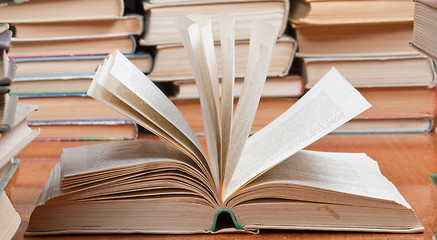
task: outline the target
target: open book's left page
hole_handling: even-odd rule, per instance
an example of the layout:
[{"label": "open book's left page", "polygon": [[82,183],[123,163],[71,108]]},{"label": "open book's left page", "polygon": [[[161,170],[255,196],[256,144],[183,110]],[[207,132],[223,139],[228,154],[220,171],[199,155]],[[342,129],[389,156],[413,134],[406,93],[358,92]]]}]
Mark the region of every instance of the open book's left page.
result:
[{"label": "open book's left page", "polygon": [[136,121],[138,123],[152,132],[172,143],[182,151],[191,157],[199,166],[212,183],[216,182],[208,160],[198,140],[178,109],[151,81],[124,56],[118,51],[113,52],[115,53],[110,54],[103,64],[98,70],[88,92],[89,95],[99,100]]}]

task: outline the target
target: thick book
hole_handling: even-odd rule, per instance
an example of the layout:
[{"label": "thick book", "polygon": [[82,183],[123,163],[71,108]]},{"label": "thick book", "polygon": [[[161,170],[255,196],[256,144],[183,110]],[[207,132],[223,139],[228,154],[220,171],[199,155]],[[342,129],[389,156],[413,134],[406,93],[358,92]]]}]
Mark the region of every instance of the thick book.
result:
[{"label": "thick book", "polygon": [[348,23],[374,23],[407,21],[411,22],[413,19],[414,5],[413,1],[398,0],[384,1],[354,0],[355,1],[336,1],[314,0],[297,0],[291,2],[290,22],[301,24],[325,24]]},{"label": "thick book", "polygon": [[73,140],[77,141],[92,140],[128,140],[135,139],[138,133],[138,129],[136,123],[109,107],[83,93],[78,93],[74,94],[68,93],[50,93],[48,94],[39,94],[19,95],[20,102],[39,106],[38,110],[27,117],[28,125],[33,128],[38,128],[41,132],[36,139],[39,141],[69,141]]},{"label": "thick book", "polygon": [[296,54],[301,57],[322,56],[372,56],[395,55],[404,55],[418,53],[406,43],[410,42],[413,29],[413,21],[399,21],[397,22],[367,23],[324,24],[294,24],[294,26],[299,45],[299,52]]},{"label": "thick book", "polygon": [[437,4],[433,1],[419,0],[415,1],[414,20],[414,24],[412,38],[410,42],[410,45],[420,52],[425,54],[436,61],[437,59],[437,41],[435,37],[437,33],[437,27],[435,23],[437,20]]},{"label": "thick book", "polygon": [[358,91],[372,104],[372,108],[355,117],[358,119],[378,119],[389,118],[393,119],[400,118],[435,118],[437,111],[437,91],[435,87],[431,88],[425,87],[377,87],[373,88],[358,88]]},{"label": "thick book", "polygon": [[70,19],[93,19],[100,18],[117,17],[122,15],[124,11],[124,4],[123,0],[95,0],[91,1],[77,0],[60,1],[56,0],[47,0],[43,1],[28,1],[21,4],[11,4],[4,6],[0,6],[0,22],[15,23],[15,22],[44,21],[54,21]]},{"label": "thick book", "polygon": [[125,118],[122,114],[99,102],[85,94],[54,93],[56,94],[41,94],[19,95],[20,102],[38,106],[39,109],[28,117],[28,121],[42,121],[65,120],[102,119],[120,119]]},{"label": "thick book", "polygon": [[[158,82],[159,81],[193,80],[195,77],[191,67],[189,58],[185,52],[184,47],[181,43],[177,45],[161,45],[157,46],[157,51],[154,57],[154,63],[152,71],[148,76],[151,80]],[[284,35],[277,40],[274,50],[268,74],[269,77],[281,77],[286,76],[289,72],[294,59],[297,47],[296,39]],[[244,78],[245,74],[245,65],[249,48],[249,41],[235,41],[235,78]],[[217,42],[215,48],[217,58],[217,62],[221,63],[221,46]],[[221,77],[222,71],[219,67],[218,71],[219,77]]]},{"label": "thick book", "polygon": [[235,19],[235,23],[238,29],[235,34],[235,39],[240,40],[249,40],[251,23],[254,19],[267,21],[275,26],[279,32],[280,37],[284,33],[286,29],[290,4],[288,0],[198,0],[157,2],[144,0],[143,4],[146,15],[146,30],[144,35],[140,42],[141,45],[181,44],[182,40],[178,32],[174,19],[179,16],[184,16],[190,14],[197,14],[208,15],[211,19],[213,27],[213,38],[218,41],[219,39],[219,12],[225,12],[231,15]]},{"label": "thick book", "polygon": [[355,87],[397,87],[416,86],[434,87],[436,84],[436,67],[432,60],[420,54],[414,54],[412,55],[400,55],[373,56],[367,57],[363,56],[323,57],[310,57],[302,58],[302,73],[306,82],[306,87],[309,88],[315,85],[316,83],[323,75],[327,71],[332,67],[338,69],[347,80]]},{"label": "thick book", "polygon": [[[36,80],[61,80],[83,78],[92,79],[95,73],[95,70],[99,64],[106,56],[106,54],[102,55],[88,55],[66,56],[38,57],[24,57],[15,59],[16,64],[19,66],[16,70],[14,81],[16,81],[18,85],[23,85],[27,84],[32,85],[31,81]],[[126,54],[127,57],[141,70],[146,73],[150,72],[152,68],[152,58],[149,53],[141,52],[137,52],[133,54]],[[46,87],[50,88],[52,84],[55,85],[55,83],[47,84],[40,84],[39,82],[28,88],[38,87],[41,88]],[[57,92],[68,92],[66,91],[58,90]],[[62,86],[54,86],[51,88],[60,87]],[[44,92],[43,89],[38,92]],[[25,91],[19,90],[20,93]],[[37,92],[39,91],[28,91],[31,92]]]},{"label": "thick book", "polygon": [[52,21],[37,21],[19,22],[11,23],[11,26],[14,30],[14,38],[33,40],[42,39],[48,40],[51,39],[78,38],[97,37],[122,36],[135,35],[141,35],[143,31],[144,20],[142,15],[132,14],[127,16],[105,18],[85,19],[67,19]]},{"label": "thick book", "polygon": [[[221,35],[224,54],[225,83],[219,95],[217,69],[214,54],[212,36],[208,19],[199,17],[178,19],[180,31],[199,85],[206,131],[207,154],[175,105],[140,71],[119,52],[111,53],[98,70],[89,90],[90,95],[120,111],[169,142],[150,140],[124,141],[64,149],[60,164],[55,166],[30,218],[26,235],[81,233],[166,233],[257,232],[261,229],[296,229],[395,232],[419,232],[424,230],[412,209],[398,191],[381,173],[376,162],[363,153],[332,153],[301,150],[371,106],[335,69],[330,70],[321,80],[295,104],[263,129],[249,137],[251,125],[259,101],[277,36],[275,26],[256,20],[252,31],[251,44],[243,92],[234,114],[232,106],[233,56],[232,18],[221,16],[224,31]],[[229,226],[219,220],[226,214],[232,219]]]},{"label": "thick book", "polygon": [[133,36],[128,36],[97,37],[58,39],[54,40],[46,40],[42,39],[36,40],[21,39],[15,38],[12,40],[8,55],[15,58],[24,57],[45,57],[58,56],[81,55],[107,54],[118,48],[122,53],[134,53],[136,48],[136,42]]}]

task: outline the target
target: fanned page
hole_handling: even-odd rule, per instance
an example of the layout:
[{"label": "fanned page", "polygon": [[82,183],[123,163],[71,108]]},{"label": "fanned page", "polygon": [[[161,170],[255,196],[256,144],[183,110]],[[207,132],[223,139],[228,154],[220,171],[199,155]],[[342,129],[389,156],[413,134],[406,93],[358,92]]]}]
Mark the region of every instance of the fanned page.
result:
[{"label": "fanned page", "polygon": [[238,163],[229,183],[224,190],[223,200],[261,174],[270,169],[289,157],[359,114],[371,106],[352,85],[345,80],[335,68],[332,68],[324,77],[293,106],[272,122],[248,139]]},{"label": "fanned page", "polygon": [[143,126],[172,143],[185,153],[192,157],[210,180],[214,183],[210,166],[198,140],[185,120],[182,115],[173,103],[138,69],[124,56],[118,51],[113,52],[115,53],[110,54],[103,64],[98,70],[89,89],[88,94],[111,107],[133,119]]},{"label": "fanned page", "polygon": [[234,33],[235,23],[231,15],[224,14],[220,14],[220,32],[222,69],[222,82],[220,110],[222,137],[222,158],[220,164],[220,177],[221,183],[223,183],[224,173],[227,161],[226,156],[229,148],[230,140],[232,117],[233,112],[234,92],[235,70],[235,31]]},{"label": "fanned page", "polygon": [[223,185],[223,188],[226,188],[236,168],[238,160],[240,157],[247,139],[250,133],[252,125],[267,75],[271,60],[273,49],[275,45],[278,33],[274,26],[266,22],[258,21],[254,21],[251,32],[251,36],[249,48],[248,59],[242,92],[237,105],[232,123],[231,133],[229,147],[226,158],[227,160]]},{"label": "fanned page", "polygon": [[219,162],[221,151],[221,135],[219,119],[218,80],[217,69],[215,59],[214,46],[211,29],[211,25],[210,20],[203,16],[196,15],[188,17],[181,17],[177,18],[178,28],[185,48],[189,57],[194,72],[197,88],[198,86],[202,113],[205,128],[205,132],[210,162],[214,178],[218,184],[219,175]]}]

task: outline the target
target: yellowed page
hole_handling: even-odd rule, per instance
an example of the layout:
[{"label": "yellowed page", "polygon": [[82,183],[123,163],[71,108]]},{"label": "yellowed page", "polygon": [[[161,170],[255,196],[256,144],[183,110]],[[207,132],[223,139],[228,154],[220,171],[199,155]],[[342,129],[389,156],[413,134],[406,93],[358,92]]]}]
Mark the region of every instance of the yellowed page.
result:
[{"label": "yellowed page", "polygon": [[168,144],[155,140],[140,139],[133,141],[123,141],[117,143],[113,142],[70,148],[63,149],[62,166],[62,178],[88,174],[95,174],[102,171],[112,169],[119,169],[135,165],[146,163],[157,163],[169,161],[179,161],[199,170],[201,169],[189,158],[185,154]]},{"label": "yellowed page", "polygon": [[242,92],[237,106],[234,115],[232,126],[229,148],[226,159],[227,161],[224,180],[224,189],[232,177],[250,132],[254,117],[258,106],[262,91],[270,64],[271,57],[278,33],[274,26],[268,23],[260,21],[255,21],[252,28],[246,72],[244,80]]},{"label": "yellowed page", "polygon": [[[87,94],[91,96],[95,99],[109,106],[113,109],[132,119],[137,123],[150,131],[160,137],[175,145],[178,148],[189,156],[193,159],[197,159],[196,154],[191,149],[187,149],[179,142],[173,137],[163,130],[158,126],[139,113],[134,109],[115,96],[113,94],[97,83],[97,81],[93,81],[90,86]],[[97,70],[96,77],[103,73],[99,70]]]},{"label": "yellowed page", "polygon": [[370,104],[362,97],[360,93],[345,80],[335,68],[332,68],[321,80],[294,105],[271,123],[249,138],[233,175],[229,184],[225,190],[224,199],[237,190],[255,178],[278,164],[287,158],[338,127],[370,107]]},{"label": "yellowed page", "polygon": [[[200,21],[207,21],[198,16],[190,16],[190,18],[184,17],[177,18],[178,28],[193,69],[197,86],[198,86],[200,98],[202,113],[205,128],[205,132],[209,156],[209,160],[213,175],[218,187],[219,177],[218,159],[220,158],[219,154],[221,153],[221,137],[217,103],[215,97],[214,89],[212,85],[211,74],[214,70],[209,70],[208,59],[211,58],[211,52],[215,49],[210,49],[211,45],[213,48],[213,43],[208,44],[203,42],[206,40],[212,40],[212,38],[202,35],[207,35],[205,28],[201,28],[206,24],[204,23],[200,25],[192,19]],[[212,64],[211,59],[209,63]]]},{"label": "yellowed page", "polygon": [[226,155],[229,147],[233,109],[234,93],[235,69],[235,23],[231,15],[224,14],[220,14],[220,26],[221,48],[222,70],[222,81],[220,113],[220,118],[222,137],[222,159],[220,159],[220,180],[223,184],[224,173],[226,165]]},{"label": "yellowed page", "polygon": [[174,105],[145,75],[123,56],[120,52],[117,51],[110,55],[103,65],[98,71],[90,87],[88,94],[137,121],[142,125],[173,143],[183,151],[189,154],[205,172],[205,173],[212,181],[209,164],[198,140],[185,120],[179,111]]},{"label": "yellowed page", "polygon": [[[398,192],[393,190],[389,181],[382,175],[376,162],[364,153],[341,153],[301,150],[289,158],[263,174],[252,182],[246,186],[255,186],[259,184],[274,183],[287,183],[324,189],[356,195],[380,199],[395,201],[405,206],[410,207]],[[314,198],[313,201],[324,201],[313,194]],[[337,203],[341,204],[342,199]],[[365,203],[356,203],[360,205]]]}]

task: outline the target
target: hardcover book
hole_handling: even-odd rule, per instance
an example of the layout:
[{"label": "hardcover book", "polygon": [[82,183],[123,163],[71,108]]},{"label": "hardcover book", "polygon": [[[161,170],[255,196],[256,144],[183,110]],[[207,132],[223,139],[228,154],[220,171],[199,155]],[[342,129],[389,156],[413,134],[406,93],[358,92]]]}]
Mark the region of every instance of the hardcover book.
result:
[{"label": "hardcover book", "polygon": [[[16,71],[14,84],[27,85],[23,82],[42,81],[75,79],[80,78],[86,78],[91,80],[94,76],[96,67],[101,63],[106,56],[106,55],[87,55],[65,56],[39,57],[25,57],[15,59],[16,64],[19,66]],[[152,57],[149,53],[141,52],[137,52],[133,54],[126,54],[126,57],[145,73],[149,73],[152,68]],[[36,83],[32,86],[29,86],[28,89],[41,88],[49,88],[53,87],[56,89],[62,88],[61,84],[56,84],[52,82],[45,84]],[[55,91],[42,91],[26,91],[29,93],[34,92],[38,92],[42,93],[47,92],[70,92],[61,90]],[[89,81],[86,89],[81,92],[86,92],[91,81]],[[71,83],[66,84],[64,81],[63,85],[71,86]],[[32,83],[27,84],[32,85]]]},{"label": "hardcover book", "polygon": [[[190,61],[182,44],[176,45],[161,45],[157,46],[157,50],[153,60],[153,69],[148,76],[152,80],[156,82],[166,81],[191,80],[196,79],[191,68]],[[297,48],[297,44],[294,38],[284,35],[277,39],[273,52],[270,66],[268,74],[269,77],[283,77],[287,75],[291,68]],[[235,50],[235,78],[244,78],[245,74],[245,65],[247,58],[247,52],[249,48],[249,41],[236,41],[234,46]],[[221,44],[216,44],[215,48],[217,59],[217,63],[220,64],[222,60],[220,52],[221,52]],[[222,75],[222,69],[218,67],[218,74],[220,78]]]},{"label": "hardcover book", "polygon": [[[99,68],[88,92],[93,97],[120,111],[167,141],[143,140],[115,142],[65,149],[61,157],[61,163],[55,166],[30,219],[26,235],[85,233],[171,233],[177,234],[223,232],[257,232],[261,229],[295,229],[400,232],[416,232],[424,230],[412,209],[390,181],[382,175],[376,162],[363,153],[334,153],[301,150],[371,106],[335,69],[330,70],[320,81],[295,104],[261,130],[249,137],[253,119],[266,77],[278,32],[271,24],[255,20],[251,36],[246,74],[241,95],[234,113],[233,110],[233,27],[231,17],[221,15],[221,38],[223,55],[223,86],[219,93],[216,61],[210,22],[203,16],[182,17],[178,19],[179,27],[198,84],[203,115],[207,150],[203,148],[178,109],[149,79],[119,52],[111,53]],[[228,225],[219,219],[227,215],[231,219]]]},{"label": "hardcover book", "polygon": [[143,0],[143,6],[147,17],[145,24],[146,31],[140,42],[140,45],[150,46],[151,45],[169,45],[182,44],[182,40],[174,23],[174,19],[179,16],[183,16],[189,14],[200,14],[209,16],[211,18],[213,35],[214,40],[218,41],[220,39],[219,26],[219,12],[225,12],[232,16],[238,28],[235,34],[235,40],[247,40],[250,36],[250,32],[251,22],[256,19],[266,21],[274,25],[279,32],[279,36],[283,35],[286,29],[290,4],[288,0],[205,0],[171,1],[157,1]]}]

